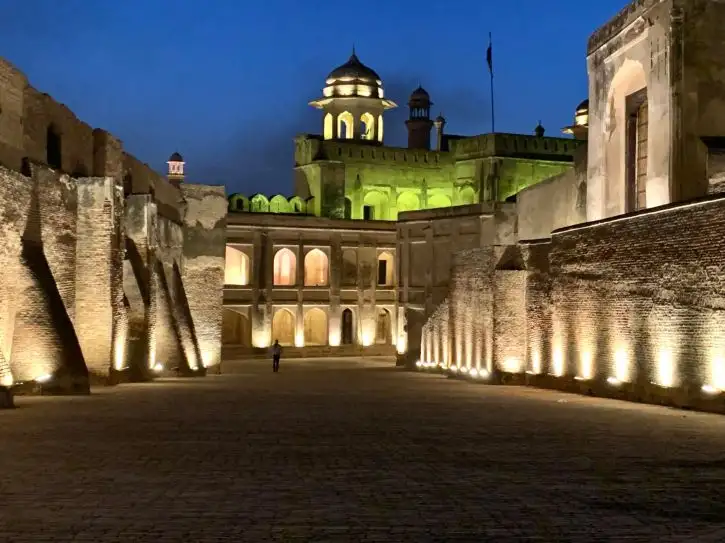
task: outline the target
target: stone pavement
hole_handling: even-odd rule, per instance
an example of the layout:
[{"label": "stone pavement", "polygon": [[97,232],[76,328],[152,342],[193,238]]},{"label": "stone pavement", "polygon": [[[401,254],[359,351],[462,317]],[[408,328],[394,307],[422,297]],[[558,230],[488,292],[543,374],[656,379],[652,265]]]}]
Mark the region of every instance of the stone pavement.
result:
[{"label": "stone pavement", "polygon": [[18,398],[19,409],[0,412],[0,542],[135,541],[169,542],[278,541],[647,541],[659,542],[725,541],[725,417],[567,395],[549,391],[486,386],[403,372],[379,362],[359,360],[283,362],[280,374],[272,374],[270,364],[257,361],[228,363],[222,376],[100,389],[91,397]]}]

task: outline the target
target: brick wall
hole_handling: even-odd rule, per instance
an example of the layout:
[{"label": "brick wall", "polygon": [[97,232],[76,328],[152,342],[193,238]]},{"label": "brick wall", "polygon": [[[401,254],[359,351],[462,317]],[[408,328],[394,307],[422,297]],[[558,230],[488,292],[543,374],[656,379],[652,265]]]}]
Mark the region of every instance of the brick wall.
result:
[{"label": "brick wall", "polygon": [[224,187],[184,184],[181,187],[187,206],[184,221],[183,259],[181,267],[181,278],[190,313],[190,323],[196,335],[204,366],[208,368],[217,367],[221,362],[222,311],[224,282],[224,265],[226,241],[226,219],[227,203]]},{"label": "brick wall", "polygon": [[643,386],[653,382],[667,387],[699,390],[702,385],[712,385],[725,360],[725,333],[722,328],[725,318],[725,265],[722,260],[725,204],[725,198],[720,197],[697,203],[682,205],[556,233],[553,238],[551,253],[553,332],[555,356],[562,356],[567,374],[582,374],[593,359],[593,375],[600,378],[614,377]]}]

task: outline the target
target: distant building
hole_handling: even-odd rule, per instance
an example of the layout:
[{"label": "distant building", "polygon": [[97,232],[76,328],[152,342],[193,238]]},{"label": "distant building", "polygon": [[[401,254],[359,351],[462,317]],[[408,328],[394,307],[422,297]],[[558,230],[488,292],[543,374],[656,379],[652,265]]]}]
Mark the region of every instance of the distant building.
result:
[{"label": "distant building", "polygon": [[[429,255],[414,262],[399,257],[411,251],[399,237],[395,221],[405,212],[467,206],[493,208],[491,203],[512,200],[522,190],[548,178],[571,170],[580,142],[574,139],[546,137],[539,130],[535,135],[491,134],[468,138],[446,134],[443,116],[431,121],[431,96],[420,86],[409,96],[408,147],[391,147],[384,144],[385,111],[398,106],[385,95],[382,78],[355,55],[327,76],[321,97],[309,103],[321,111],[322,135],[303,135],[296,137],[293,196],[231,194],[229,200],[224,326],[224,338],[229,356],[243,356],[276,340],[300,348],[296,353],[393,353],[395,345],[402,352],[407,344],[406,309],[420,303],[418,288],[410,280],[438,265]],[[431,131],[436,128],[435,149],[431,149]]]}]

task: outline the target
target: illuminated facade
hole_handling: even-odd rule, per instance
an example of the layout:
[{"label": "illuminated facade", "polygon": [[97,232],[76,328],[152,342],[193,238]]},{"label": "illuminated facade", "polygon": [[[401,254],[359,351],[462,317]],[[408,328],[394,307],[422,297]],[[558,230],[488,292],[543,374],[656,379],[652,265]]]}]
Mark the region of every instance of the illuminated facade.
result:
[{"label": "illuminated facade", "polygon": [[[229,356],[244,357],[260,350],[276,339],[294,348],[288,354],[402,353],[407,349],[406,316],[419,306],[426,287],[417,279],[432,266],[438,267],[446,259],[431,259],[432,252],[420,258],[417,250],[400,243],[401,214],[415,212],[434,215],[469,206],[490,208],[493,201],[503,203],[524,189],[552,176],[570,171],[580,142],[570,138],[554,138],[537,135],[491,134],[467,138],[444,134],[445,119],[430,120],[431,98],[421,86],[408,99],[408,148],[384,145],[384,112],[397,106],[384,92],[383,80],[353,53],[348,62],[332,71],[325,80],[322,96],[309,104],[320,110],[322,135],[301,135],[295,141],[294,196],[233,194],[229,198],[224,326],[225,351]],[[409,255],[415,253],[416,270],[411,270]],[[431,149],[431,131],[436,128],[435,149]]]},{"label": "illuminated facade", "polygon": [[[0,386],[51,392],[88,392],[91,382],[112,383],[127,379],[145,380],[165,371],[199,376],[221,364],[221,305],[224,277],[224,225],[227,203],[224,188],[184,183],[184,160],[177,152],[170,157],[168,180],[123,151],[121,142],[111,134],[81,122],[66,107],[33,88],[19,70],[0,58],[0,208],[2,212],[0,284]],[[243,274],[243,262],[238,262],[236,276]]]},{"label": "illuminated facade", "polygon": [[[446,288],[440,285],[439,304],[427,309],[418,349],[410,349],[407,363],[495,383],[529,384],[604,396],[722,412],[725,389],[725,330],[722,252],[725,247],[725,199],[723,191],[725,144],[725,92],[718,74],[725,59],[720,30],[725,22],[725,5],[715,0],[638,0],[591,36],[588,49],[589,99],[576,109],[576,122],[565,131],[588,143],[576,155],[574,169],[519,192],[515,201],[516,229],[512,232],[493,221],[495,241],[489,236],[478,248],[464,249],[452,255]],[[435,223],[426,243],[435,244]]]}]

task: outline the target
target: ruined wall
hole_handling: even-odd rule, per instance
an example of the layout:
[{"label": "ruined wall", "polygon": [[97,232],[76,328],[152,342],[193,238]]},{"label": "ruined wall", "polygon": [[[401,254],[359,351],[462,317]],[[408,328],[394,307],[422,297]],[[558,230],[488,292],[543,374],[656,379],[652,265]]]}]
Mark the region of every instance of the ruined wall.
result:
[{"label": "ruined wall", "polygon": [[456,367],[461,367],[491,370],[493,363],[493,333],[494,328],[493,299],[493,269],[496,262],[492,246],[458,252],[455,256],[452,267],[449,300],[450,314],[449,321],[450,363]]},{"label": "ruined wall", "polygon": [[223,187],[216,186],[183,184],[182,191],[187,203],[184,225],[183,257],[181,278],[185,287],[185,295],[190,313],[190,323],[197,337],[203,366],[207,368],[215,368],[221,364],[221,346],[222,312],[224,284],[224,265],[226,241],[226,221],[227,201]]}]

